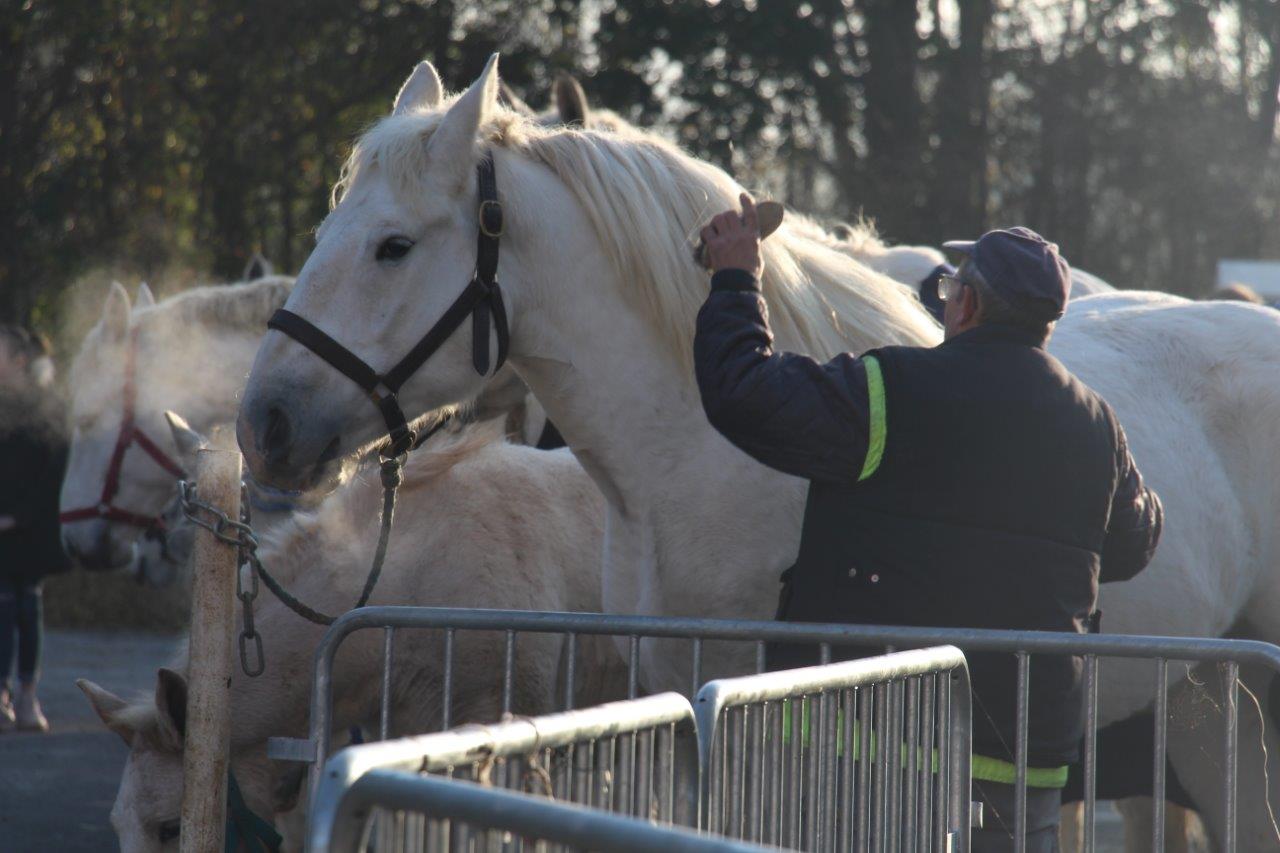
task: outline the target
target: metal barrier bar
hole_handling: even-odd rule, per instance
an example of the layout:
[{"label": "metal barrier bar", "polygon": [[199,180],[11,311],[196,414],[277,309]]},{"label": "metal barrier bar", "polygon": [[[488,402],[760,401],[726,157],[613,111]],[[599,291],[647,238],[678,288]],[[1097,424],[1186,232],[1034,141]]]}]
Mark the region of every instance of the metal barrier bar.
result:
[{"label": "metal barrier bar", "polygon": [[[501,759],[518,759],[568,747],[575,749],[567,764],[576,780],[588,768],[586,784],[576,786],[572,798],[607,810],[634,811],[624,797],[614,797],[612,758],[618,737],[644,731],[669,730],[671,736],[662,740],[666,770],[673,781],[659,789],[659,797],[670,796],[670,801],[659,800],[659,812],[686,826],[698,825],[697,787],[698,741],[694,716],[688,701],[677,693],[669,693],[535,718],[518,718],[487,726],[469,725],[434,734],[371,743],[345,749],[327,763],[311,803],[317,826],[330,826],[353,785],[372,770],[385,769],[419,773],[455,772],[466,767],[475,775],[486,775],[496,763],[507,766]],[[545,793],[553,796],[556,786],[546,766],[541,767],[550,783]],[[519,772],[500,781],[510,784],[521,779]],[[316,835],[312,843],[328,844],[327,836]],[[643,813],[649,812],[649,797],[645,798]]]},{"label": "metal barrier bar", "polygon": [[1084,812],[1084,824],[1083,853],[1096,853],[1096,789],[1098,690],[1098,669],[1099,663],[1097,655],[1086,655],[1084,665],[1084,684],[1086,725],[1083,760]]},{"label": "metal barrier bar", "polygon": [[[840,765],[845,765],[844,779],[852,779],[851,766],[856,762],[861,769],[876,764],[876,818],[870,837],[890,849],[916,849],[916,809],[913,782],[922,772],[916,761],[924,760],[927,782],[919,794],[924,798],[935,789],[940,799],[957,778],[960,797],[938,805],[945,822],[931,849],[967,851],[971,731],[968,673],[963,653],[953,647],[941,647],[710,682],[700,690],[694,706],[701,738],[703,825],[710,833],[739,838],[745,835],[736,804],[747,787],[738,768],[747,751],[738,736],[749,711],[782,702],[789,703],[791,719],[790,803],[787,812],[793,841],[802,837],[801,850],[830,850],[847,848],[847,832],[838,832],[843,818],[837,814],[836,795],[849,796],[850,791],[837,791]],[[939,755],[936,775],[932,751],[921,756],[916,746],[920,711],[914,678],[939,675],[947,680],[945,688],[952,694],[948,718],[932,717],[923,725],[950,728],[949,752]],[[839,720],[836,708],[851,708],[854,689],[880,693],[878,724],[871,727],[864,718],[861,738],[840,737],[841,730],[851,731],[855,722],[852,716]],[[797,772],[797,756],[803,764],[803,775]]]},{"label": "metal barrier bar", "polygon": [[1021,651],[1017,656],[1016,719],[1015,750],[1015,820],[1014,845],[1015,853],[1026,853],[1027,824],[1026,808],[1027,794],[1027,773],[1029,730],[1029,656]]},{"label": "metal barrier bar", "polygon": [[1163,853],[1165,845],[1166,785],[1166,754],[1168,719],[1168,701],[1167,690],[1168,673],[1167,660],[1159,657],[1156,661],[1156,688],[1154,721],[1153,804],[1152,853]]},{"label": "metal barrier bar", "polygon": [[382,671],[381,692],[380,739],[385,740],[389,738],[390,722],[391,690],[391,675],[393,659],[393,653],[394,627],[384,628],[383,667]]},{"label": "metal barrier bar", "polygon": [[[641,820],[467,782],[376,768],[355,781],[324,826],[315,826],[309,849],[315,853],[346,853],[360,850],[362,828],[373,809],[389,809],[423,815],[431,822],[444,823],[444,832],[430,826],[427,830],[447,838],[456,823],[480,834],[474,849],[508,849],[499,839],[487,837],[490,831],[515,834],[511,849],[542,849],[538,841],[566,845],[574,849],[617,851],[621,853],[750,853],[766,849],[739,841],[696,834],[686,829],[657,825]],[[443,845],[429,845],[428,850],[448,849]]]},{"label": "metal barrier bar", "polygon": [[[444,634],[444,667],[442,681],[442,729],[451,728],[456,631],[452,628],[446,628]],[[316,670],[313,685],[312,705],[313,713],[321,686],[320,672],[321,662],[321,651],[318,647],[316,657]],[[336,649],[336,643],[325,662],[328,668],[324,679],[325,683],[327,701],[331,702],[331,690],[328,683],[331,677],[332,657]],[[322,747],[315,762],[322,765],[327,755],[327,749]],[[316,740],[316,723],[313,717],[312,726],[312,738]]]},{"label": "metal barrier bar", "polygon": [[[282,759],[311,761],[312,790],[316,789],[323,761],[330,749],[333,654],[349,633],[368,628],[436,628],[445,632],[444,704],[446,725],[451,722],[450,704],[456,682],[453,637],[460,630],[508,632],[558,633],[566,636],[601,635],[645,639],[682,639],[692,641],[691,680],[696,691],[701,677],[703,643],[708,640],[754,643],[781,642],[820,644],[828,657],[833,646],[904,647],[951,644],[972,652],[1082,655],[1088,657],[1140,658],[1257,665],[1280,674],[1280,648],[1257,641],[1011,631],[819,624],[550,612],[404,607],[368,607],[346,613],[327,631],[316,652],[308,740],[274,738],[269,745],[269,754]],[[1237,822],[1236,789],[1233,781],[1223,796],[1227,811],[1226,850],[1233,850]],[[1224,749],[1237,750],[1236,702],[1227,702],[1228,728]],[[1093,740],[1097,723],[1096,704],[1086,731],[1086,746]],[[853,833],[866,832],[876,815],[869,802],[862,814],[869,820]],[[1233,750],[1224,762],[1232,780],[1239,761]],[[1092,789],[1086,789],[1086,817],[1093,817]],[[1086,827],[1086,845],[1092,848],[1093,822]],[[791,828],[780,824],[781,840],[789,839]],[[950,797],[960,796],[958,786],[951,785]],[[781,791],[781,802],[786,803],[790,792]],[[939,702],[949,695],[943,690]]]},{"label": "metal barrier bar", "polygon": [[1225,704],[1227,711],[1224,750],[1224,765],[1226,778],[1224,787],[1225,829],[1224,848],[1229,851],[1235,851],[1237,839],[1237,795],[1238,773],[1238,703],[1239,663],[1232,661],[1225,664]]}]

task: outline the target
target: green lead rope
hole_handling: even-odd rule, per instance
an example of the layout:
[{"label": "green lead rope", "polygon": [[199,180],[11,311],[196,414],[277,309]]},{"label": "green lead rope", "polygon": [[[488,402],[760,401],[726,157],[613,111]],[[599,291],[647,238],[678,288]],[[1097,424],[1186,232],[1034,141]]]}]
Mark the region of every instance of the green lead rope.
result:
[{"label": "green lead rope", "polygon": [[[975,754],[971,756],[971,777],[976,780],[1013,785],[1016,781],[1016,768],[1013,763],[993,757]],[[1060,789],[1066,785],[1069,767],[1065,766],[1047,768],[1027,767],[1027,786],[1034,788]],[[804,746],[810,746],[810,701],[796,700],[803,703],[801,718],[801,741]],[[783,702],[783,743],[790,743],[792,735],[791,708],[792,701]],[[844,716],[843,711],[837,710],[837,756],[843,756],[845,740],[843,736]],[[854,760],[861,758],[860,731],[855,728],[853,735]],[[874,731],[870,739],[870,760],[875,761],[877,746]],[[934,748],[931,763],[932,772],[937,774],[939,767],[939,755]],[[902,765],[907,764],[907,746],[902,744]],[[917,758],[917,769],[922,765],[922,757]]]},{"label": "green lead rope", "polygon": [[228,772],[227,813],[225,830],[224,853],[238,853],[242,848],[250,853],[278,853],[282,843],[282,837],[272,824],[249,809],[243,797],[233,773]]}]

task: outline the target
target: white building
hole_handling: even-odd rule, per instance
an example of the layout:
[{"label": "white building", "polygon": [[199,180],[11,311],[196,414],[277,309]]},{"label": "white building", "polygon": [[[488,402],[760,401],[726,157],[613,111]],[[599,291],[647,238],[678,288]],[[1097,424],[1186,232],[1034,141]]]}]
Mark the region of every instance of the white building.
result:
[{"label": "white building", "polygon": [[1235,282],[1248,285],[1269,301],[1280,300],[1280,260],[1231,259],[1220,259],[1217,268],[1217,288]]}]

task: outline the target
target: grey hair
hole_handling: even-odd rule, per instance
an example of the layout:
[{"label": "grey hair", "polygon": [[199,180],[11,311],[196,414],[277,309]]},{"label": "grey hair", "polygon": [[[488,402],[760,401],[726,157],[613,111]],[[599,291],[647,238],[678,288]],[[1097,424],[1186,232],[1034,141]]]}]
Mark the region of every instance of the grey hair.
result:
[{"label": "grey hair", "polygon": [[1010,303],[994,290],[970,260],[966,258],[961,264],[957,274],[962,281],[973,288],[978,295],[981,324],[991,323],[1012,326],[1039,334],[1047,341],[1055,325],[1055,321],[1045,321],[1027,314]]}]

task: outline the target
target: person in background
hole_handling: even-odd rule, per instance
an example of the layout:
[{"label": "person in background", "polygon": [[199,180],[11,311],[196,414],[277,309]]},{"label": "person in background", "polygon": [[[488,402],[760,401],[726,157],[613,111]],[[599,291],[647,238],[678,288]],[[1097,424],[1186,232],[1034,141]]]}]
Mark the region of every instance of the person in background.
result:
[{"label": "person in background", "polygon": [[[46,732],[49,727],[37,697],[42,625],[42,578],[71,568],[62,548],[57,517],[59,492],[67,459],[61,406],[53,389],[53,365],[46,341],[19,326],[0,325],[0,731],[15,728]],[[16,647],[18,687],[16,696],[11,679]]]},{"label": "person in background", "polygon": [[[744,194],[742,211],[722,212],[701,232],[714,270],[710,293],[698,316],[694,348],[696,376],[708,421],[732,443],[764,465],[811,481],[797,561],[784,575],[777,619],[790,621],[1084,632],[1096,630],[1098,583],[1131,579],[1149,563],[1162,530],[1163,514],[1158,496],[1144,484],[1112,408],[1046,351],[1046,343],[1064,311],[1070,287],[1069,268],[1056,246],[1023,226],[989,232],[977,240],[945,244],[962,259],[957,272],[940,275],[937,289],[944,311],[945,342],[936,347],[885,347],[820,363],[804,355],[775,351],[760,283],[763,269],[754,203]],[[1026,813],[1028,853],[1056,851],[1061,789],[1084,733],[1080,658],[1042,656],[1031,667]],[[968,654],[973,691],[973,796],[984,805],[984,825],[973,833],[971,849],[980,853],[1013,852],[1017,665],[1012,655]],[[817,664],[815,648],[771,643],[765,652],[770,670]],[[836,657],[858,656],[859,649],[832,649]]]}]

